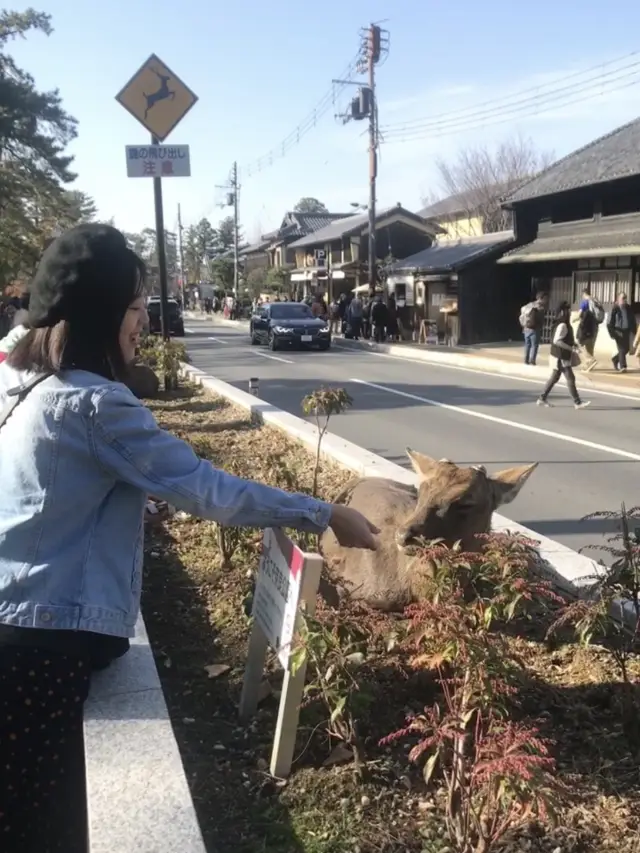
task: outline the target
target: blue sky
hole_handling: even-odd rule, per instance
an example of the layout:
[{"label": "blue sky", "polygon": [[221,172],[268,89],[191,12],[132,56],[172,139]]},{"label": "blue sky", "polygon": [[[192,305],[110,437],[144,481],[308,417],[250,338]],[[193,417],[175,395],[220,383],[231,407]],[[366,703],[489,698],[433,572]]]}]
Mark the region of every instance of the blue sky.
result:
[{"label": "blue sky", "polygon": [[[615,0],[615,14],[607,16],[601,4],[579,0],[540,0],[532,7],[507,0],[395,0],[324,0],[320,3],[250,0],[154,0],[112,0],[103,4],[73,0],[34,1],[35,7],[52,15],[55,32],[50,38],[35,34],[13,46],[13,54],[43,88],[59,87],[67,110],[79,120],[79,136],[73,147],[79,176],[76,186],[94,197],[102,215],[128,231],[153,225],[152,183],[125,177],[124,145],[148,142],[147,132],[113,99],[122,86],[153,51],[198,94],[199,101],[167,141],[191,145],[192,177],[164,181],[166,226],[173,229],[179,201],[185,226],[207,215],[214,224],[229,211],[217,207],[223,196],[214,186],[225,182],[233,159],[239,162],[242,176],[241,221],[249,238],[273,228],[301,196],[317,196],[332,210],[348,210],[350,202],[367,202],[367,165],[365,123],[340,124],[333,119],[334,106],[292,151],[265,170],[249,173],[248,165],[279,145],[331,87],[331,79],[341,74],[357,51],[360,27],[381,20],[391,33],[391,52],[378,72],[380,125],[395,125],[459,111],[455,133],[423,131],[407,143],[397,130],[382,147],[379,172],[379,205],[400,203],[417,210],[424,195],[439,188],[434,159],[478,143],[494,144],[517,132],[533,138],[539,146],[560,156],[640,114],[640,66],[636,84],[613,92],[601,82],[583,93],[599,97],[559,107],[553,113],[514,116],[500,123],[471,119],[471,111],[489,100],[532,87],[545,87],[555,79],[632,52],[639,47],[640,4],[631,0]],[[334,111],[346,108],[348,94],[341,94]]]}]

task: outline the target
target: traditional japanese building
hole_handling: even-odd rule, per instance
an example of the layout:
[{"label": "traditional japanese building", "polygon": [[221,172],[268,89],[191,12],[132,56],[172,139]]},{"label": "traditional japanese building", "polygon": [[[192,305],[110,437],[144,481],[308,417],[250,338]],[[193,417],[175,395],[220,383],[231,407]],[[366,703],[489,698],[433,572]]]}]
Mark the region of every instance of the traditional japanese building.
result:
[{"label": "traditional japanese building", "polygon": [[[618,292],[624,291],[638,313],[640,304],[640,118],[619,128],[561,159],[522,186],[503,202],[513,212],[515,237],[519,245],[498,260],[498,265],[512,270],[514,285],[532,295],[540,289],[549,292],[551,310],[564,299],[576,307],[585,286],[609,310]],[[547,340],[552,321],[550,312],[545,331]]]}]

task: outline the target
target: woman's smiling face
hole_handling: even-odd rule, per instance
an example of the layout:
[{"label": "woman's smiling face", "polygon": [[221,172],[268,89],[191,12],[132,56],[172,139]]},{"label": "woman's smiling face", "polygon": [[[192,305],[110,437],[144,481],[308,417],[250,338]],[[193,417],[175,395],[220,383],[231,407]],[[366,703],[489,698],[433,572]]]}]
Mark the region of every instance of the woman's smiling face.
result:
[{"label": "woman's smiling face", "polygon": [[141,334],[148,321],[148,316],[145,304],[145,299],[141,296],[132,302],[125,314],[120,330],[119,341],[124,361],[128,364],[134,360],[137,347],[139,346]]}]

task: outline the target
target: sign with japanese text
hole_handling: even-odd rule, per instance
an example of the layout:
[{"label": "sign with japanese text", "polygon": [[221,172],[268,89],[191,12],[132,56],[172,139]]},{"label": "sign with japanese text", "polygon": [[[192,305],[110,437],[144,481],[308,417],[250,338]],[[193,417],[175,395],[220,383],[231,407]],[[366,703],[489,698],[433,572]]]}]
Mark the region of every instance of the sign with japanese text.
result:
[{"label": "sign with japanese text", "polygon": [[117,95],[116,100],[126,109],[152,134],[162,143],[198,100],[197,96],[153,53]]},{"label": "sign with japanese text", "polygon": [[127,145],[126,149],[127,177],[190,177],[190,153],[188,145],[141,145],[137,146]]},{"label": "sign with japanese text", "polygon": [[248,722],[257,711],[268,648],[270,645],[277,653],[279,661],[285,670],[281,693],[270,767],[273,777],[284,778],[289,774],[293,761],[300,708],[305,684],[306,660],[298,661],[298,667],[292,667],[292,644],[297,631],[300,609],[303,605],[310,616],[314,613],[323,560],[319,554],[305,553],[279,529],[265,529],[263,545],[254,594],[252,614],[254,620],[250,636],[247,660],[239,709],[240,720]]},{"label": "sign with japanese text", "polygon": [[252,615],[270,645],[278,654],[278,658],[284,669],[288,668],[291,648],[296,626],[296,620],[300,599],[304,554],[292,541],[274,529],[268,528],[264,532],[263,548],[254,595]]}]

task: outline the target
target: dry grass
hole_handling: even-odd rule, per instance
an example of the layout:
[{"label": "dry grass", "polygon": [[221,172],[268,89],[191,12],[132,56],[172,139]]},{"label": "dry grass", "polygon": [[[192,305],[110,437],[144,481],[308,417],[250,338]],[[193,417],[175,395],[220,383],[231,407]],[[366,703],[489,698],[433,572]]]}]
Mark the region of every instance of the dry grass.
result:
[{"label": "dry grass", "polygon": [[[255,722],[247,729],[236,722],[248,631],[243,605],[251,588],[251,573],[257,566],[260,532],[244,535],[230,568],[222,569],[212,524],[194,519],[174,520],[151,532],[146,549],[146,574],[143,607],[176,734],[208,850],[212,853],[401,853],[445,853],[447,849],[434,798],[422,789],[419,776],[407,766],[403,751],[378,750],[376,739],[401,725],[406,710],[428,703],[430,686],[390,667],[377,672],[372,711],[363,723],[372,772],[366,787],[358,786],[349,767],[322,768],[329,749],[312,708],[303,712],[296,769],[286,785],[269,778],[267,770],[276,711],[279,675],[274,666],[269,674],[273,694],[265,698]],[[510,841],[505,850],[551,853],[640,853],[640,774],[638,757],[630,754],[618,719],[613,662],[605,649],[582,650],[568,642],[551,649],[543,641],[545,625],[536,621],[519,625],[508,640],[528,666],[522,688],[522,712],[542,716],[555,743],[559,774],[571,789],[571,799],[563,809],[557,829],[532,828],[527,834]],[[161,424],[190,442],[199,453],[224,469],[279,485],[309,488],[314,461],[305,449],[288,441],[281,432],[253,424],[246,412],[192,388],[186,388],[150,405]],[[319,480],[321,496],[332,497],[349,475],[326,465]],[[226,675],[211,680],[204,668],[213,663],[229,665]]]}]

